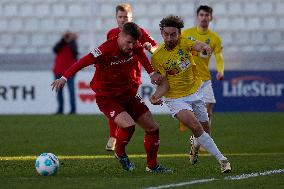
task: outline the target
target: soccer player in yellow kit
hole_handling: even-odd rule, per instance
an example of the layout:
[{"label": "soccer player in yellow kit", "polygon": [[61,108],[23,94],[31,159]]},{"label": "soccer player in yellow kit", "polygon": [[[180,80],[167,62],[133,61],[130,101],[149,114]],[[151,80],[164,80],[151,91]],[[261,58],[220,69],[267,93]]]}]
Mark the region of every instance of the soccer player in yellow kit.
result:
[{"label": "soccer player in yellow kit", "polygon": [[[213,140],[208,133],[203,130],[209,127],[209,120],[205,104],[202,99],[202,93],[200,89],[202,81],[199,76],[191,53],[194,51],[200,52],[204,54],[211,54],[211,49],[207,44],[181,37],[181,30],[184,26],[183,21],[180,17],[171,15],[161,20],[160,25],[161,34],[164,40],[164,41],[154,53],[151,59],[154,70],[164,76],[162,83],[157,88],[155,92],[151,97],[150,100],[153,104],[157,103],[162,96],[165,96],[164,101],[170,110],[171,114],[191,130],[196,139],[197,143],[204,148],[217,159],[221,166],[221,172],[225,173],[231,171],[231,167],[229,162],[225,156],[220,152]],[[197,162],[197,157],[194,161],[193,164]]]},{"label": "soccer player in yellow kit", "polygon": [[[183,30],[181,35],[186,38],[193,40],[197,40],[205,43],[209,45],[213,52],[215,56],[216,62],[216,68],[217,72],[216,77],[217,80],[222,80],[224,75],[224,63],[222,53],[222,44],[221,39],[217,33],[209,29],[209,25],[212,20],[212,16],[213,10],[212,8],[206,5],[201,5],[197,10],[197,26]],[[201,90],[203,91],[203,99],[206,103],[209,120],[211,126],[211,121],[213,106],[216,102],[213,91],[211,79],[211,75],[209,69],[209,62],[211,56],[193,51],[193,58],[197,65],[197,69],[200,75],[202,82]],[[182,123],[179,128],[183,131]],[[209,134],[211,134],[211,129],[209,126]]]},{"label": "soccer player in yellow kit", "polygon": [[[212,16],[213,10],[212,8],[206,5],[200,5],[197,10],[197,26],[183,30],[181,35],[186,38],[192,40],[197,40],[205,43],[209,45],[213,52],[215,56],[216,64],[216,68],[217,72],[216,77],[217,80],[222,80],[224,75],[224,63],[222,53],[222,46],[221,39],[216,32],[209,29],[209,25],[213,18]],[[211,136],[211,121],[213,110],[213,106],[216,102],[212,86],[211,75],[209,69],[209,63],[211,56],[193,51],[193,58],[196,63],[199,74],[202,81],[201,89],[203,93],[203,99],[206,104],[209,120],[209,128],[208,132]],[[191,144],[191,152],[194,151],[198,154],[199,148],[196,144],[196,140],[193,136],[190,138]],[[179,125],[180,130],[183,131],[187,128],[180,122]]]}]

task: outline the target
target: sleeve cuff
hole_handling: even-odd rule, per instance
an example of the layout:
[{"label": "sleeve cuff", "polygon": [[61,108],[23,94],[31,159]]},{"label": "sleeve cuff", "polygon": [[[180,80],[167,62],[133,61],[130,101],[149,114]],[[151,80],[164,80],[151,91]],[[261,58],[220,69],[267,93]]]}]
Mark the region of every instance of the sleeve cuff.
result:
[{"label": "sleeve cuff", "polygon": [[59,79],[62,79],[66,81],[67,83],[67,78],[63,76]]},{"label": "sleeve cuff", "polygon": [[154,72],[152,72],[148,75],[151,77],[156,73]]}]

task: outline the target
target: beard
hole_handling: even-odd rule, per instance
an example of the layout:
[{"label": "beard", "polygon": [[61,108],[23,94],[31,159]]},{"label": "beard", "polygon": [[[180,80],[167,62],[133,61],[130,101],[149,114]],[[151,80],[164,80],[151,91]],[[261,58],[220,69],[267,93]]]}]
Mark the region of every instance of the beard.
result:
[{"label": "beard", "polygon": [[201,27],[206,28],[209,26],[209,22],[205,21],[201,21],[200,24]]},{"label": "beard", "polygon": [[129,49],[126,48],[122,49],[123,54],[127,55],[132,56],[133,52],[133,49]]},{"label": "beard", "polygon": [[175,47],[177,44],[177,42],[167,42],[166,44],[165,42],[167,49],[171,49],[170,50],[174,48],[175,48]]}]

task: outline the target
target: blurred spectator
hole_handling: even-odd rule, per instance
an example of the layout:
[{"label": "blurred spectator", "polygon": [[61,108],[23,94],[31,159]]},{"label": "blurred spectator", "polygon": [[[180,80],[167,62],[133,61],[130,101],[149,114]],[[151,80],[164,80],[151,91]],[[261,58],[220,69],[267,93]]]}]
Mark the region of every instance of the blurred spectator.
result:
[{"label": "blurred spectator", "polygon": [[[78,48],[76,40],[77,40],[77,34],[69,31],[67,31],[62,37],[55,45],[53,48],[53,52],[56,54],[55,61],[53,72],[54,72],[55,79],[59,79],[68,68],[77,61],[78,55]],[[71,106],[70,114],[75,114],[76,112],[75,88],[74,84],[74,80],[75,76],[71,78],[67,81],[70,98],[70,108]],[[56,113],[57,114],[63,114],[64,112],[64,101],[63,90],[61,90],[57,93],[58,109]]]}]

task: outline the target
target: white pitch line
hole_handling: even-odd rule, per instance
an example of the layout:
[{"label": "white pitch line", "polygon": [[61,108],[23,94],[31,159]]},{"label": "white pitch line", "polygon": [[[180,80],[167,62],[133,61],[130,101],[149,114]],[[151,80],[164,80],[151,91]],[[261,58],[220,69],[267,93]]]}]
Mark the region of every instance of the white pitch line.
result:
[{"label": "white pitch line", "polygon": [[[264,176],[268,175],[279,174],[284,173],[284,169],[280,169],[276,170],[272,170],[263,172],[259,172],[255,173],[245,174],[233,176],[229,176],[222,178],[225,180],[239,180],[246,179],[254,177]],[[212,182],[213,181],[220,180],[222,179],[212,178],[210,179],[205,179],[195,180],[187,182],[176,183],[172,184],[158,186],[154,187],[155,186],[144,188],[145,189],[157,189],[170,188],[183,186],[188,185],[192,185],[196,184]]]},{"label": "white pitch line", "polygon": [[[57,157],[60,159],[111,159],[114,157],[111,153],[110,155],[58,155]],[[28,155],[26,156],[0,156],[0,161],[19,161],[34,160],[38,157],[34,155]],[[268,156],[275,155],[284,155],[284,153],[280,153],[282,152],[278,153],[238,153],[224,154],[227,156],[265,156],[270,155]],[[161,158],[182,158],[187,157],[190,155],[186,154],[159,154],[158,157]],[[132,158],[144,158],[147,156],[144,154],[130,154],[129,157]],[[206,153],[204,154],[199,154],[199,156],[211,156],[210,154]]]},{"label": "white pitch line", "polygon": [[144,188],[147,189],[158,189],[167,188],[178,187],[187,185],[191,185],[195,184],[204,183],[210,182],[215,180],[217,179],[213,178],[211,179],[205,179],[195,180],[187,182],[183,182],[174,184],[162,185],[163,186],[152,187]]},{"label": "white pitch line", "polygon": [[280,169],[278,170],[273,170],[264,172],[256,173],[245,174],[234,176],[230,176],[223,178],[226,180],[238,180],[247,179],[253,177],[264,176],[274,174],[280,174],[284,172],[284,169]]}]

